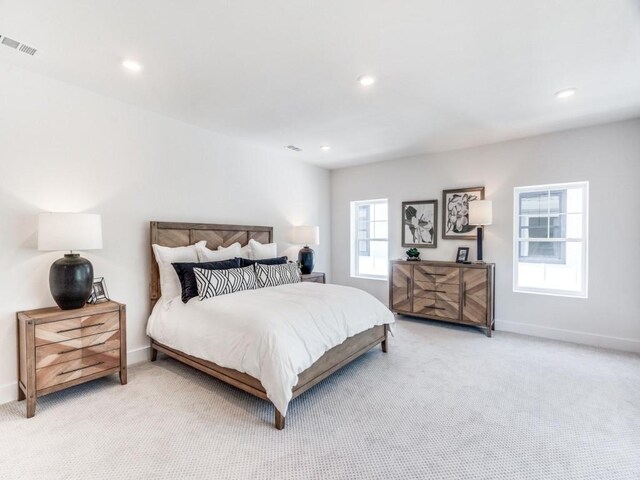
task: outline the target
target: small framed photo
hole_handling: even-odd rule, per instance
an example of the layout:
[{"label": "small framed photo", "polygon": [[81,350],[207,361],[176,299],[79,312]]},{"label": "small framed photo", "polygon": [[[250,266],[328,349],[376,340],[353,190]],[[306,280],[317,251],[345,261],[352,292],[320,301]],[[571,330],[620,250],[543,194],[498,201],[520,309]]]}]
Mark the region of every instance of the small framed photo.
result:
[{"label": "small framed photo", "polygon": [[402,203],[402,247],[425,248],[437,248],[437,242],[438,200],[428,200],[426,201],[411,201]]},{"label": "small framed photo", "polygon": [[459,247],[457,252],[456,259],[456,263],[463,263],[468,261],[469,251],[469,247]]},{"label": "small framed photo", "polygon": [[104,302],[109,301],[108,291],[103,277],[99,277],[94,279],[92,288],[92,292],[87,302],[91,304],[103,303]]}]

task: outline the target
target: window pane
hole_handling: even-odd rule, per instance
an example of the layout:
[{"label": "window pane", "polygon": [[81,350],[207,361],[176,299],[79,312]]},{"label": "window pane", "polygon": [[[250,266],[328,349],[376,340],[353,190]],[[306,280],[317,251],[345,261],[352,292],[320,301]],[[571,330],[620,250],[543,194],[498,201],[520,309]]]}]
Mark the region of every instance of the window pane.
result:
[{"label": "window pane", "polygon": [[388,237],[388,225],[386,221],[384,222],[374,222],[373,225],[373,233],[372,237],[378,239],[387,239]]},{"label": "window pane", "polygon": [[365,275],[386,276],[388,268],[388,241],[370,241],[371,251],[371,255],[367,257],[360,256],[358,259],[358,274]]},{"label": "window pane", "polygon": [[566,200],[567,202],[566,213],[582,213],[584,195],[583,188],[577,187],[567,189],[567,196]]},{"label": "window pane", "polygon": [[549,231],[549,238],[565,238],[565,233],[566,215],[560,215],[558,216],[553,216],[549,217],[550,228]]},{"label": "window pane", "polygon": [[565,241],[550,242],[548,241],[543,242],[529,241],[521,241],[519,244],[519,262],[540,263],[564,263],[565,247]]},{"label": "window pane", "polygon": [[567,238],[574,238],[581,239],[583,236],[583,216],[580,214],[568,214],[566,217],[567,232],[566,235]]},{"label": "window pane", "polygon": [[374,220],[377,221],[384,221],[388,220],[388,206],[386,202],[382,203],[376,203],[374,206]]},{"label": "window pane", "polygon": [[520,215],[539,215],[548,213],[547,202],[548,192],[529,192],[520,194]]},{"label": "window pane", "polygon": [[549,213],[554,214],[563,213],[567,210],[565,209],[566,199],[566,190],[556,190],[550,192],[548,201],[549,207]]}]

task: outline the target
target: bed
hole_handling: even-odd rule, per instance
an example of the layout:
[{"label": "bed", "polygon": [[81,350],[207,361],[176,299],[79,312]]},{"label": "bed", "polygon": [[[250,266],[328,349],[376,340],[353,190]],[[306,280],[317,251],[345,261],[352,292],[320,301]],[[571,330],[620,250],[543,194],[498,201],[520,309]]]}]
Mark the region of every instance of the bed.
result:
[{"label": "bed", "polygon": [[[194,298],[186,305],[181,302],[155,305],[161,297],[158,265],[152,252],[151,263],[150,300],[152,309],[147,332],[151,339],[151,360],[155,361],[160,352],[257,397],[273,403],[275,412],[275,426],[279,431],[284,428],[287,403],[380,343],[383,352],[387,352],[387,340],[393,316],[385,307],[362,291],[345,287],[311,283],[286,285],[236,293],[202,301]],[[203,341],[207,334],[196,335],[197,328],[236,328],[242,317],[226,319],[224,311],[232,318],[236,313],[229,307],[234,302],[245,310],[245,317],[254,314],[267,322],[277,314],[278,305],[285,305],[293,312],[310,310],[309,305],[313,304],[313,308],[333,311],[332,315],[357,319],[345,323],[344,331],[310,333],[319,315],[306,315],[304,319],[311,327],[302,329],[296,335],[307,335],[300,342],[312,345],[318,355],[307,358],[309,366],[296,374],[297,383],[290,382],[291,375],[282,375],[289,382],[275,385],[276,375],[250,375],[255,361],[246,368],[235,369],[225,365],[224,348],[219,342],[220,351],[205,348]],[[251,238],[261,243],[271,243],[273,239],[273,227],[169,222],[150,222],[150,243],[170,247],[188,246],[205,239],[208,248],[226,247],[236,242],[246,245]],[[376,325],[365,324],[362,316],[375,317]],[[265,350],[265,363],[272,361],[273,351]],[[277,394],[278,388],[283,389],[287,397]],[[247,350],[242,358],[251,356],[254,352]],[[214,331],[208,338],[215,338]],[[215,317],[215,322],[206,320]]]}]

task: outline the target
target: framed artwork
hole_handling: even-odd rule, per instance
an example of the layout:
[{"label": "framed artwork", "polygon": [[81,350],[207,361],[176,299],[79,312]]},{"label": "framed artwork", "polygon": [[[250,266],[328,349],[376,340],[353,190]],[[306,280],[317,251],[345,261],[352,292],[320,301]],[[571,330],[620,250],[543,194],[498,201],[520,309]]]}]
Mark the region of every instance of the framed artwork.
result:
[{"label": "framed artwork", "polygon": [[426,201],[408,201],[402,203],[402,247],[427,248],[437,248],[437,224],[438,200],[428,200]]},{"label": "framed artwork", "polygon": [[469,251],[469,247],[459,247],[457,252],[456,259],[456,263],[463,263],[468,261]]},{"label": "framed artwork", "polygon": [[105,302],[109,300],[106,284],[103,277],[99,277],[94,279],[92,288],[92,292],[87,302],[91,304],[95,304]]},{"label": "framed artwork", "polygon": [[469,202],[484,199],[484,187],[471,187],[473,188],[443,190],[443,210],[442,235],[443,239],[467,239],[471,240],[477,238],[476,225],[469,225]]}]

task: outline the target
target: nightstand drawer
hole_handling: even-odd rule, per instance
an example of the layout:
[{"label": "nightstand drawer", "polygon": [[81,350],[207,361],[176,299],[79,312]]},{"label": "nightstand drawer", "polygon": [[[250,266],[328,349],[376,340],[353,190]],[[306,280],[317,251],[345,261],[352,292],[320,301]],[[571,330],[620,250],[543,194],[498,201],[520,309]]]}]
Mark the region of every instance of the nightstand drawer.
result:
[{"label": "nightstand drawer", "polygon": [[72,339],[108,331],[119,329],[119,314],[118,311],[79,317],[36,325],[35,330],[35,345],[38,346],[58,342],[66,341]]},{"label": "nightstand drawer", "polygon": [[82,358],[92,355],[120,348],[120,331],[116,330],[93,335],[87,336],[62,342],[46,344],[36,347],[36,367],[37,369]]},{"label": "nightstand drawer", "polygon": [[120,363],[120,349],[110,351],[101,353],[66,362],[53,365],[36,370],[36,389],[41,390],[56,385],[111,369],[119,367]]}]

